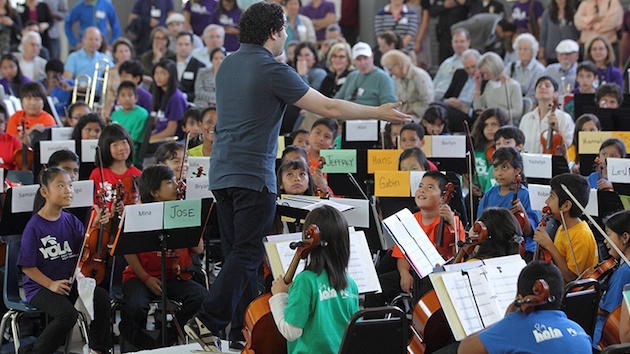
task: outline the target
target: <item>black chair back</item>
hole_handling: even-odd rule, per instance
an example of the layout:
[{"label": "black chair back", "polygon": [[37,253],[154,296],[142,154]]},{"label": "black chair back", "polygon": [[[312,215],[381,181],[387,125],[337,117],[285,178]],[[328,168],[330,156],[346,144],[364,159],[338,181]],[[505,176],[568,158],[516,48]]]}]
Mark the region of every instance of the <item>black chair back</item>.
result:
[{"label": "black chair back", "polygon": [[407,318],[403,311],[396,307],[387,306],[374,308],[365,309],[358,312],[351,318],[346,328],[339,352],[341,354],[364,353],[407,353],[407,335],[408,331]]},{"label": "black chair back", "polygon": [[568,283],[565,287],[565,292],[562,301],[562,311],[564,311],[568,318],[579,324],[589,336],[593,336],[600,301],[602,294],[601,286],[598,281],[591,279],[582,279]]}]

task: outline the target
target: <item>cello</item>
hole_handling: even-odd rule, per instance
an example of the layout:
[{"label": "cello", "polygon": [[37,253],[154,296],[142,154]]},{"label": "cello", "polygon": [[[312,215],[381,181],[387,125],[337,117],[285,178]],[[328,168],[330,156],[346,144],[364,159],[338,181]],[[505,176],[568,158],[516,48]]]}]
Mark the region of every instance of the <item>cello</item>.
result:
[{"label": "cello", "polygon": [[[287,353],[287,347],[286,340],[280,333],[277,328],[270,309],[269,300],[272,296],[269,292],[260,296],[250,303],[246,311],[242,331],[247,343],[242,353],[247,354],[280,354]],[[284,277],[284,281],[287,285],[291,283],[300,260],[306,259],[312,250],[319,245],[320,231],[316,225],[312,224],[305,230],[302,240],[291,244],[291,248],[297,245],[296,252]]]}]

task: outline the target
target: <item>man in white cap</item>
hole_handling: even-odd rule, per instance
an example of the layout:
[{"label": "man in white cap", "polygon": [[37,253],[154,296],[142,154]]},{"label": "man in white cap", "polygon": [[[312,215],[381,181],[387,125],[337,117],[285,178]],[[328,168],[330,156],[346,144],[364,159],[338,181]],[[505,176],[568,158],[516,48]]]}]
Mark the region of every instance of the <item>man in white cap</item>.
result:
[{"label": "man in white cap", "polygon": [[334,97],[335,98],[370,106],[379,106],[386,103],[393,103],[397,101],[393,79],[384,71],[374,65],[373,58],[373,53],[371,48],[366,42],[357,42],[352,49],[352,57],[354,65],[357,69],[348,75],[346,81]]},{"label": "man in white cap", "polygon": [[[185,19],[183,14],[177,13],[173,13],[167,17],[166,23],[170,38],[168,51],[176,52],[176,38],[179,33],[183,31],[186,31],[185,26]],[[199,36],[193,34],[193,48],[199,48],[204,46],[203,42]]]},{"label": "man in white cap", "polygon": [[[542,76],[548,76],[554,79],[560,87],[558,92],[562,94],[566,92],[570,92],[576,80],[577,62],[579,54],[579,44],[573,40],[566,39],[559,42],[555,49],[558,63],[548,65],[545,70]],[[567,88],[571,85],[570,89]]]}]

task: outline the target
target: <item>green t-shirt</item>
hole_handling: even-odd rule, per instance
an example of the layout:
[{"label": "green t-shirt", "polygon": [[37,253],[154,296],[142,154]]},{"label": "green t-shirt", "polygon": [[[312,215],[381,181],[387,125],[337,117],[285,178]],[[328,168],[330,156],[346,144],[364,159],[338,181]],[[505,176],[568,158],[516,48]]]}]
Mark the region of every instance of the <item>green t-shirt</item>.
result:
[{"label": "green t-shirt", "polygon": [[145,124],[148,117],[148,113],[146,109],[136,104],[136,107],[131,111],[127,113],[120,109],[112,113],[111,117],[111,121],[122,125],[128,132],[133,141],[138,144],[143,141]]},{"label": "green t-shirt", "polygon": [[486,156],[486,149],[483,151],[475,151],[475,159],[476,173],[478,177],[479,181],[480,187],[483,193],[487,192],[496,182],[493,177],[493,167],[491,163],[487,161]]},{"label": "green t-shirt", "polygon": [[338,353],[346,326],[352,316],[359,310],[358,301],[358,288],[352,279],[348,276],[348,286],[345,290],[337,292],[329,283],[327,272],[325,270],[318,275],[311,271],[304,271],[297,275],[290,288],[288,304],[285,310],[285,321],[290,324],[303,329],[302,336],[293,342],[288,342],[288,353]]},{"label": "green t-shirt", "polygon": [[203,157],[203,144],[199,145],[189,149],[188,151],[188,155],[192,157]]}]

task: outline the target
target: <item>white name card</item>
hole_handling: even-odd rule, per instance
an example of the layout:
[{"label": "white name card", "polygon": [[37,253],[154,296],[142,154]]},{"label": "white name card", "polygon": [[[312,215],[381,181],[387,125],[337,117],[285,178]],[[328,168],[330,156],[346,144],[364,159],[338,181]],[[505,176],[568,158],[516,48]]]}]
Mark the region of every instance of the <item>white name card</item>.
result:
[{"label": "white name card", "polygon": [[630,159],[618,158],[607,158],[607,173],[609,181],[615,183],[623,183],[630,184]]},{"label": "white name card", "polygon": [[36,193],[39,188],[38,184],[35,185],[21,186],[13,188],[12,203],[11,208],[13,213],[32,212],[34,200]]},{"label": "white name card", "polygon": [[[530,203],[532,210],[541,211],[546,204],[545,201],[549,196],[551,189],[551,187],[547,185],[529,184],[528,187],[530,199]],[[598,216],[598,204],[597,189],[590,189],[589,195],[589,199],[588,203],[585,207],[585,209],[589,215],[594,216]]]},{"label": "white name card", "polygon": [[410,171],[410,190],[411,196],[415,196],[415,193],[419,186],[423,177],[426,172],[424,171]]},{"label": "white name card", "polygon": [[598,217],[598,198],[597,189],[590,189],[589,198],[589,200],[585,208],[585,209],[589,215]]},{"label": "white name card", "polygon": [[56,128],[51,128],[51,140],[53,141],[66,140],[70,140],[72,139],[72,135],[74,128],[72,127],[54,127]]},{"label": "white name card", "polygon": [[378,125],[378,121],[374,120],[354,120],[350,121],[346,121],[346,141],[378,141],[379,130]]},{"label": "white name card", "polygon": [[464,158],[466,154],[466,137],[462,135],[453,135],[449,136],[431,136],[432,142],[432,157],[437,158]]},{"label": "white name card", "polygon": [[163,219],[163,214],[164,202],[157,202],[155,203],[150,203],[135,205],[131,205],[125,206],[124,214],[125,214],[124,231],[125,233],[136,232],[160,230],[162,229]]},{"label": "white name card", "polygon": [[50,157],[55,151],[66,149],[75,152],[75,142],[71,140],[69,141],[40,141],[40,164],[47,164]]},{"label": "white name card", "polygon": [[98,139],[82,139],[81,142],[81,161],[84,162],[95,162],[96,147],[98,146]]},{"label": "white name card", "polygon": [[94,180],[85,180],[83,181],[77,181],[72,183],[74,194],[73,200],[69,208],[85,207],[89,207],[93,205],[94,189]]},{"label": "white name card", "polygon": [[202,168],[202,176],[205,176],[207,180],[207,177],[210,166],[210,157],[188,157],[189,168],[188,169],[187,179],[193,177],[197,177],[198,169],[201,165]]},{"label": "white name card", "polygon": [[552,155],[544,154],[536,154],[522,153],[523,166],[523,170],[527,177],[551,179],[552,177]]},{"label": "white name card", "polygon": [[209,180],[207,176],[198,177],[191,177],[187,178],[186,183],[186,200],[194,199],[215,198],[209,188]]}]

